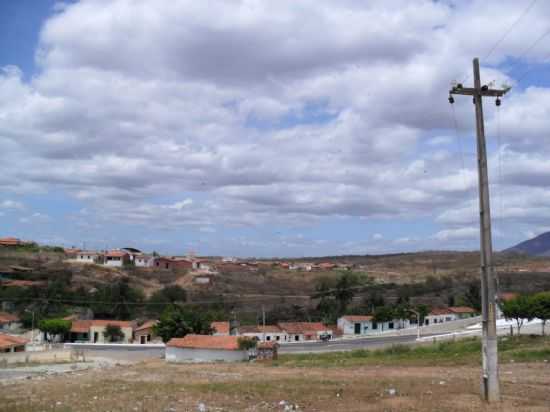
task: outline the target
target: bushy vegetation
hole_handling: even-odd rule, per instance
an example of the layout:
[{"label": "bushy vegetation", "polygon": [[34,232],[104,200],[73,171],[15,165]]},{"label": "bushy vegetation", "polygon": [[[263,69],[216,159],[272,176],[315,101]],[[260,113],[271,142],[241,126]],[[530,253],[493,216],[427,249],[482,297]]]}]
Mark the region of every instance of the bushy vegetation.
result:
[{"label": "bushy vegetation", "polygon": [[107,342],[117,342],[121,341],[124,337],[124,333],[122,331],[121,327],[117,325],[108,324],[105,329],[103,333],[104,337],[105,338]]},{"label": "bushy vegetation", "polygon": [[543,292],[530,295],[519,295],[511,299],[506,300],[500,303],[501,310],[507,319],[515,320],[516,322],[519,334],[524,321],[536,318],[540,319],[542,322],[542,334],[545,335],[545,327],[547,322],[550,317],[550,292]]},{"label": "bushy vegetation", "polygon": [[210,312],[206,312],[195,307],[185,307],[177,305],[169,305],[164,311],[160,317],[159,321],[154,327],[154,332],[162,338],[163,342],[168,342],[171,338],[182,337],[190,333],[197,334],[211,334],[213,331],[211,327],[211,322],[215,320]]}]

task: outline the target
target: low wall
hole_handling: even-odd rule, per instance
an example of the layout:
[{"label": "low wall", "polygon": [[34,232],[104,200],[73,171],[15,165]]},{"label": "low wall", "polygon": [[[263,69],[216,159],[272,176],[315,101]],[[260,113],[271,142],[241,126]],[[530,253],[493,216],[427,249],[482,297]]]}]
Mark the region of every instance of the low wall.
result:
[{"label": "low wall", "polygon": [[55,349],[57,350],[45,351],[25,352],[3,353],[0,354],[0,367],[5,367],[9,365],[16,364],[43,363],[68,362],[76,360],[71,350],[67,349]]}]

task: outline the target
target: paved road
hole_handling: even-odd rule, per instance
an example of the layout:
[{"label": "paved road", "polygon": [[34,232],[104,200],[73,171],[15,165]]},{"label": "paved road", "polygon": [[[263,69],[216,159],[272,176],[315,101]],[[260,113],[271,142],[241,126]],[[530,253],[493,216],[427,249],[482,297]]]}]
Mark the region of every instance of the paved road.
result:
[{"label": "paved road", "polygon": [[[284,345],[280,346],[279,353],[311,353],[320,352],[341,351],[359,349],[371,349],[387,347],[392,345],[401,344],[410,344],[416,342],[416,335],[407,335],[405,336],[398,336],[376,337],[361,338],[341,340],[337,340],[326,342],[308,342]],[[432,335],[422,335],[425,336],[434,336]]]}]

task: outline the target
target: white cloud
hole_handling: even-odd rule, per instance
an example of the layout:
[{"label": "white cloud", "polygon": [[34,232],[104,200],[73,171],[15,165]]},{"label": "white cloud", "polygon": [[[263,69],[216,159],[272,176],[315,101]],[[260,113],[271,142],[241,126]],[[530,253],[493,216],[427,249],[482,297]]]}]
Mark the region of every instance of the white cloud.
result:
[{"label": "white cloud", "polygon": [[[476,1],[457,3],[423,1],[325,2],[306,0],[298,8],[292,0],[272,2],[250,1],[228,2],[164,1],[139,3],[123,0],[105,3],[88,0],[59,7],[41,31],[37,57],[41,69],[28,82],[18,68],[8,65],[0,74],[0,159],[6,172],[0,176],[0,188],[6,193],[48,193],[51,189],[62,190],[83,204],[89,215],[162,227],[191,225],[203,230],[220,224],[250,226],[267,224],[314,225],[329,217],[412,219],[436,216],[436,222],[446,226],[439,235],[450,239],[457,226],[471,226],[477,219],[472,106],[465,100],[454,104],[460,133],[464,135],[466,165],[455,147],[451,113],[445,99],[451,79],[470,71],[471,57],[485,51],[481,39],[496,39],[524,7],[513,1]],[[546,183],[550,177],[546,145],[550,91],[545,87],[514,91],[504,99],[500,116],[506,147],[501,151],[505,194],[504,220],[537,224],[548,217]],[[546,30],[550,6],[540,3],[492,55],[494,65],[522,52],[537,30]],[[511,81],[505,67],[483,67],[482,77],[498,82]],[[496,131],[496,112],[487,104],[487,132]],[[532,50],[527,59],[541,62],[543,50]],[[499,161],[492,153],[491,165]]]}]

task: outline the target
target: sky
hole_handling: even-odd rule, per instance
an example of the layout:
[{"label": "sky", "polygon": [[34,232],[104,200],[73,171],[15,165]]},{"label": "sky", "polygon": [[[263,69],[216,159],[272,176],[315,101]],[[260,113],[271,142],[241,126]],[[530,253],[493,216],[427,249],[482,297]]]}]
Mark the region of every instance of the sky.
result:
[{"label": "sky", "polygon": [[479,239],[474,108],[469,97],[457,96],[452,107],[447,100],[452,82],[472,83],[472,58],[480,57],[483,84],[513,86],[498,109],[492,97],[484,100],[495,249],[502,249],[550,229],[550,3],[539,0],[392,1],[236,0],[217,1],[167,0],[140,2],[129,0],[84,0],[67,2],[22,0],[0,2],[0,235],[66,246],[104,249],[130,246],[168,254],[286,257],[387,253],[437,249],[479,250]]}]

